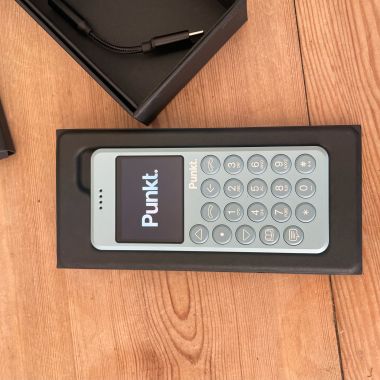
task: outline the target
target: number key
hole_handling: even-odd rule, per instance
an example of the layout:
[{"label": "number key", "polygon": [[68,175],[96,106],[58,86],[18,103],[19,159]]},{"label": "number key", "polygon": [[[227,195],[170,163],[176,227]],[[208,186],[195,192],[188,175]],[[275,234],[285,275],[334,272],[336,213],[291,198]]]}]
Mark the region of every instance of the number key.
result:
[{"label": "number key", "polygon": [[259,179],[253,179],[248,185],[248,192],[251,197],[256,198],[260,198],[264,197],[267,192],[268,187],[264,180]]},{"label": "number key", "polygon": [[290,195],[292,188],[291,184],[285,179],[278,179],[273,182],[271,187],[272,193],[275,197],[280,198],[284,198]]},{"label": "number key", "polygon": [[224,191],[227,197],[232,198],[237,198],[241,196],[244,188],[242,182],[236,179],[231,179],[226,182],[224,186]]},{"label": "number key", "polygon": [[244,164],[243,160],[238,156],[236,155],[232,155],[228,157],[227,157],[225,161],[224,162],[224,167],[227,173],[231,174],[233,175],[238,174],[243,170]]},{"label": "number key", "polygon": [[265,220],[267,216],[268,212],[266,207],[261,203],[254,203],[248,207],[248,216],[251,221],[256,222],[261,222]]},{"label": "number key", "polygon": [[290,219],[292,212],[290,207],[285,203],[276,203],[278,204],[274,205],[271,211],[272,217],[276,222],[282,223],[286,222]]},{"label": "number key", "polygon": [[306,178],[307,179],[302,179],[297,182],[296,187],[296,194],[302,198],[308,198],[312,197],[315,193],[316,191],[316,187],[315,183],[311,180]]},{"label": "number key", "polygon": [[291,161],[289,157],[283,154],[280,154],[275,156],[272,160],[271,165],[273,171],[278,174],[283,174],[287,173],[290,169],[292,164],[291,165]]},{"label": "number key", "polygon": [[262,155],[256,154],[251,157],[248,161],[248,169],[252,174],[257,175],[264,173],[267,168],[267,161]]},{"label": "number key", "polygon": [[229,203],[225,208],[224,210],[224,214],[226,219],[231,222],[236,222],[241,220],[243,216],[244,212],[242,207],[240,204],[236,203]]}]

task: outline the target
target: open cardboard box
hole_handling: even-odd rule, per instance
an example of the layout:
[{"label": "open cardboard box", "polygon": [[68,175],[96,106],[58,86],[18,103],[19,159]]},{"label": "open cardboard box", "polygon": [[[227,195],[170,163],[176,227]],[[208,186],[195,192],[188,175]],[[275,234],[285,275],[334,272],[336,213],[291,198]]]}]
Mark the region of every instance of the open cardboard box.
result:
[{"label": "open cardboard box", "polygon": [[120,55],[109,51],[95,44],[92,40],[81,34],[77,30],[50,7],[47,0],[16,0],[78,63],[79,63],[135,118],[145,124],[149,124],[168,103],[207,62],[247,19],[247,11],[246,0],[115,0],[111,2],[104,0],[65,0],[83,16],[102,37],[117,44],[130,45],[148,40],[154,36],[166,34],[182,30],[204,30],[205,34],[192,48],[163,54],[131,55]]}]

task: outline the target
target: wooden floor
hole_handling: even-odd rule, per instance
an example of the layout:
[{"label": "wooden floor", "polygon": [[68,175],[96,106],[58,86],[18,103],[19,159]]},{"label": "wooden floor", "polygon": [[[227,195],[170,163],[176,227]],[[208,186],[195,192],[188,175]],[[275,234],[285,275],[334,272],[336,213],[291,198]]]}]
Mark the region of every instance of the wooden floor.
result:
[{"label": "wooden floor", "polygon": [[363,124],[363,218],[364,276],[311,276],[254,274],[231,274],[56,270],[55,203],[55,129],[60,128],[123,128],[141,126],[130,117],[12,0],[0,0],[0,93],[17,148],[15,156],[0,163],[0,379],[341,379],[380,379],[380,0],[249,0],[249,21],[171,103],[154,123],[152,127],[217,127],[275,125]]}]

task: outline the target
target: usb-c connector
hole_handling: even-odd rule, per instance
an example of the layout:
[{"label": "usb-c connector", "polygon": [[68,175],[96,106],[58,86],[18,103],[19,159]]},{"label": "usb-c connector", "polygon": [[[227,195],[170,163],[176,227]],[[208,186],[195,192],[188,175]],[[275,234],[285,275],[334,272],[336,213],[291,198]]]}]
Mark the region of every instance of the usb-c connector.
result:
[{"label": "usb-c connector", "polygon": [[191,45],[195,43],[203,36],[204,32],[202,31],[194,32],[192,33],[188,31],[182,31],[166,35],[158,36],[153,38],[149,41],[142,44],[142,48],[144,53],[146,53],[161,49],[177,49]]}]

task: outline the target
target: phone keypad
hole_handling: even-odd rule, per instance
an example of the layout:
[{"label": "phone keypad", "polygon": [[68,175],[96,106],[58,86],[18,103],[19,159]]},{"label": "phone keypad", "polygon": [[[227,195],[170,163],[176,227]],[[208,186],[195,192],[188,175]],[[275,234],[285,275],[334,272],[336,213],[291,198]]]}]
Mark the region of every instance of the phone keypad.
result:
[{"label": "phone keypad", "polygon": [[[299,151],[297,153],[277,152],[252,154],[248,156],[236,154],[224,155],[207,155],[201,159],[201,169],[206,176],[202,183],[200,188],[204,201],[199,210],[201,221],[190,229],[190,240],[197,245],[206,245],[224,246],[233,244],[241,247],[258,246],[267,247],[286,246],[291,248],[300,247],[308,236],[305,231],[307,225],[312,225],[318,218],[318,207],[314,201],[318,192],[319,176],[314,176],[318,168],[318,162],[312,153]],[[318,220],[314,227],[318,228],[324,221]],[[329,197],[327,192],[324,196]]]}]

